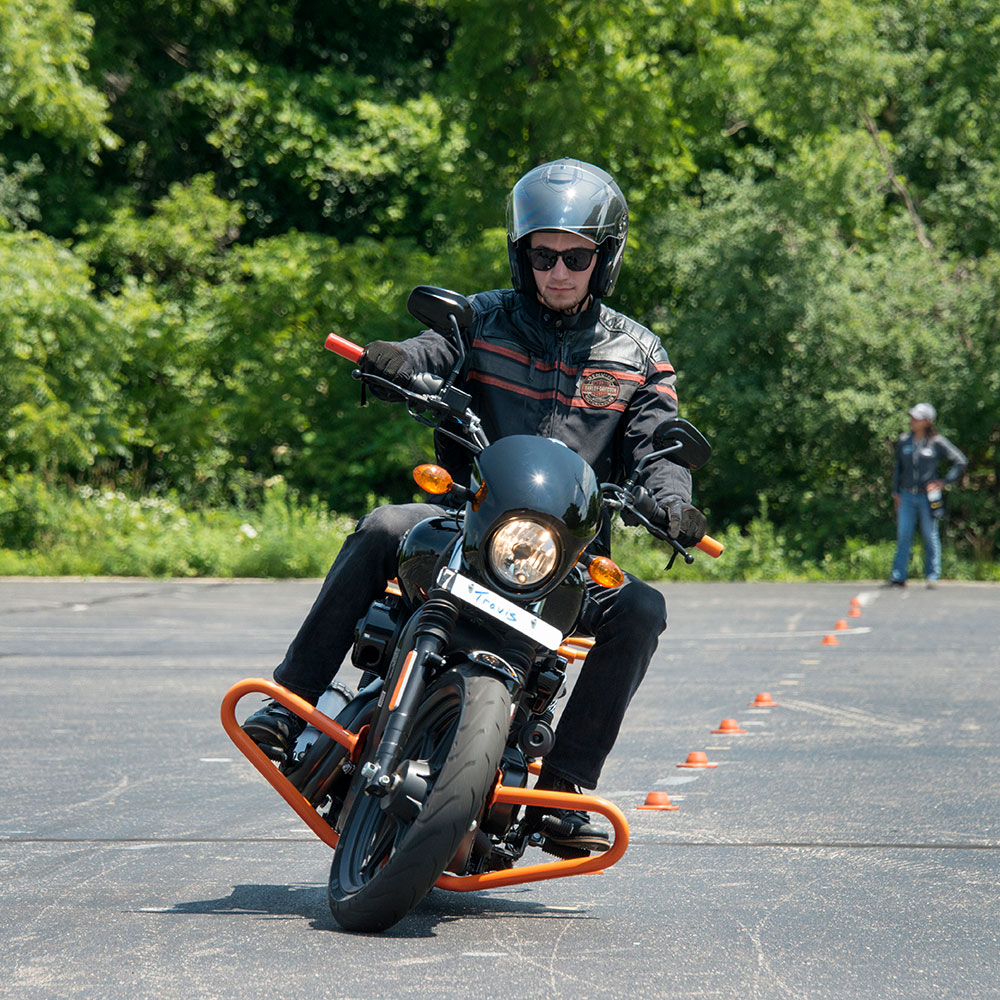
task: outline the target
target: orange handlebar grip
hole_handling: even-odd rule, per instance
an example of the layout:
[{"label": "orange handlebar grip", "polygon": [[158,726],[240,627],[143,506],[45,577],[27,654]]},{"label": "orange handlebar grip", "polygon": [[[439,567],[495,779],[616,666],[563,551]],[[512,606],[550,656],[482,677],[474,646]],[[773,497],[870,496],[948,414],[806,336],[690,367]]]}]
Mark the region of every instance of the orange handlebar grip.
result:
[{"label": "orange handlebar grip", "polygon": [[353,362],[357,362],[360,358],[363,352],[363,348],[331,332],[327,337],[325,344],[325,348]]},{"label": "orange handlebar grip", "polygon": [[714,558],[718,558],[724,551],[724,545],[720,542],[710,536],[706,535],[696,544],[696,548]]}]

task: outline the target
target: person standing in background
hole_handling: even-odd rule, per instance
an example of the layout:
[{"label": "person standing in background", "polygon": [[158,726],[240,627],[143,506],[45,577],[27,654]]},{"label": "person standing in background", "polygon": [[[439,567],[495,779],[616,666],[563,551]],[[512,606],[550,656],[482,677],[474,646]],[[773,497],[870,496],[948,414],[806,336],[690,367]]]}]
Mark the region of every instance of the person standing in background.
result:
[{"label": "person standing in background", "polygon": [[[909,410],[910,433],[901,435],[896,447],[892,484],[892,492],[897,520],[897,547],[888,586],[905,587],[915,527],[919,521],[924,549],[924,573],[928,587],[933,587],[941,575],[941,548],[938,522],[943,513],[943,487],[960,479],[967,465],[967,459],[959,449],[935,429],[936,410],[930,403],[919,403]],[[942,480],[938,474],[939,466],[945,460],[952,465]]]}]

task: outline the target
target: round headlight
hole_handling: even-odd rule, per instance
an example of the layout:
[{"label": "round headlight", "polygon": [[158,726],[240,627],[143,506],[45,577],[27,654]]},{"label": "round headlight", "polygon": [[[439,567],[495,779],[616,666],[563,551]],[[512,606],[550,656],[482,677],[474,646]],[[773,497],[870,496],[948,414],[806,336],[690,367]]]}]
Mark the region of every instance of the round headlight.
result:
[{"label": "round headlight", "polygon": [[540,583],[554,571],[558,557],[558,546],[555,538],[545,526],[534,521],[525,519],[516,519],[508,522],[495,532],[488,546],[488,555],[491,568],[502,582],[519,589],[527,589]]}]

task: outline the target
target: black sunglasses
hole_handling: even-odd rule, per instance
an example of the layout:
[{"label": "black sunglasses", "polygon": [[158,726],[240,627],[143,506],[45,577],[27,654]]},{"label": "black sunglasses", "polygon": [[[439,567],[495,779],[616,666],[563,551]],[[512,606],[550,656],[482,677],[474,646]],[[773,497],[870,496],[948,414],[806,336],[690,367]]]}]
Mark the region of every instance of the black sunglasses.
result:
[{"label": "black sunglasses", "polygon": [[597,248],[573,248],[562,251],[539,247],[527,249],[527,253],[532,269],[540,271],[548,271],[554,268],[558,259],[562,258],[566,266],[570,271],[581,272],[587,270],[594,256],[597,252]]}]

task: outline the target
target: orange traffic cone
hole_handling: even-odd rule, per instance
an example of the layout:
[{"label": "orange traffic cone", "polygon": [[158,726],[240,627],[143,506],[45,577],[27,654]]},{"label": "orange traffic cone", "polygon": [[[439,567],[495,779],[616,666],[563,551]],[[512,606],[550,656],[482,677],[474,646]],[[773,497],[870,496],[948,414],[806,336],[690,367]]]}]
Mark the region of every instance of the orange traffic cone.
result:
[{"label": "orange traffic cone", "polygon": [[685,762],[675,765],[680,768],[716,768],[718,764],[709,762],[705,753],[701,751],[690,752]]},{"label": "orange traffic cone", "polygon": [[758,693],[754,701],[750,703],[750,707],[777,707],[777,703],[773,701],[771,694],[766,692]]},{"label": "orange traffic cone", "polygon": [[680,809],[678,805],[672,804],[666,792],[649,792],[646,798],[645,803],[636,807],[638,810],[652,810],[671,811]]},{"label": "orange traffic cone", "polygon": [[846,630],[850,627],[847,621],[843,619],[836,621],[835,630]]},{"label": "orange traffic cone", "polygon": [[861,607],[861,602],[858,597],[854,597],[849,601],[850,607]]},{"label": "orange traffic cone", "polygon": [[720,723],[719,727],[710,731],[714,734],[744,734],[748,731],[739,727],[737,720],[733,719],[723,719]]},{"label": "orange traffic cone", "polygon": [[849,612],[849,616],[854,618],[861,617],[862,613],[860,607],[856,606],[851,608]]},{"label": "orange traffic cone", "polygon": [[839,640],[832,634],[826,634],[821,643],[823,645],[835,645],[839,646],[840,644]]}]

